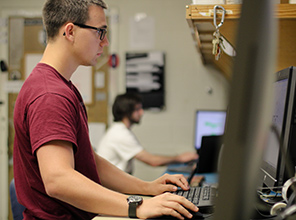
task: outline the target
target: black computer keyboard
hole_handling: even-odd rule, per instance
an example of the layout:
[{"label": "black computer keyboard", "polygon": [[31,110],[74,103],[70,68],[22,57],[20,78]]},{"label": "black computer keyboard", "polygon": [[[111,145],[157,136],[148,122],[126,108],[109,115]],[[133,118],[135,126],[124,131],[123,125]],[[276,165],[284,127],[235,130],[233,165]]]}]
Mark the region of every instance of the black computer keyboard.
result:
[{"label": "black computer keyboard", "polygon": [[186,198],[194,204],[199,207],[200,212],[207,213],[212,213],[214,210],[214,206],[215,200],[217,196],[217,190],[216,188],[209,185],[205,185],[207,186],[197,187],[192,187],[191,186],[189,190],[184,190],[180,189],[171,193],[176,194],[182,196]]},{"label": "black computer keyboard", "polygon": [[[185,197],[199,208],[199,212],[195,213],[191,211],[190,212],[193,216],[191,220],[209,219],[208,220],[212,219],[214,210],[214,203],[215,199],[217,196],[217,188],[210,185],[205,185],[207,186],[197,187],[190,187],[190,189],[189,190],[185,190],[179,189],[176,191],[171,193],[176,194]],[[160,217],[148,219],[149,220],[158,220],[156,219],[163,220],[169,219],[172,220],[177,220],[177,218],[170,216],[160,216]],[[188,220],[187,218],[184,219]]]}]

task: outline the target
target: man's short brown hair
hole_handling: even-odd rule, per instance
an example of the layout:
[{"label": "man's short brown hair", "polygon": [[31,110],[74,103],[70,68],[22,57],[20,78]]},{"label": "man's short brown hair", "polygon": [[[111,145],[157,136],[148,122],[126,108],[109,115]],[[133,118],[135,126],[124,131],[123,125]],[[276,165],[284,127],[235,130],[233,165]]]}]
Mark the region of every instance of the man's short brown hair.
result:
[{"label": "man's short brown hair", "polygon": [[102,0],[47,0],[44,5],[43,10],[43,21],[47,34],[47,39],[53,39],[58,34],[59,30],[65,23],[70,22],[74,22],[83,24],[89,19],[89,15],[88,10],[90,5],[96,5],[104,9],[108,9],[106,3]]}]

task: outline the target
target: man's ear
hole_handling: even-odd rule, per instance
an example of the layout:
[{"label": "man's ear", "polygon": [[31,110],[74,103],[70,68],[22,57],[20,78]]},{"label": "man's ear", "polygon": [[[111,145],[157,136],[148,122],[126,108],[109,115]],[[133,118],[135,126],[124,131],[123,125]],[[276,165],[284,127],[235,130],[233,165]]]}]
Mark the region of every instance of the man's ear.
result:
[{"label": "man's ear", "polygon": [[64,35],[67,39],[72,40],[74,39],[74,24],[72,23],[67,23],[64,27],[63,37]]}]

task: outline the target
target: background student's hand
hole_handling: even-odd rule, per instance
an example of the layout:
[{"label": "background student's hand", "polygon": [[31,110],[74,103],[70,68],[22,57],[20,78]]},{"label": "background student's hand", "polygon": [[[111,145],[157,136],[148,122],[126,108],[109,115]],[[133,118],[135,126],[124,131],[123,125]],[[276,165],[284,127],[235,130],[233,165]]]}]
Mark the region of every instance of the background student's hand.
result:
[{"label": "background student's hand", "polygon": [[181,163],[185,163],[190,161],[197,160],[199,156],[199,155],[193,152],[187,152],[180,154],[177,156],[176,157],[176,161]]},{"label": "background student's hand", "polygon": [[189,189],[189,185],[186,179],[182,174],[178,174],[174,175],[164,174],[164,175],[155,180],[151,182],[150,181],[148,192],[149,195],[157,195],[166,192],[171,192],[176,191],[178,186],[182,188],[183,190],[187,190]]},{"label": "background student's hand", "polygon": [[175,195],[171,193],[165,193],[154,197],[150,199],[144,199],[143,203],[137,208],[137,217],[141,219],[152,218],[164,215],[170,215],[180,219],[184,219],[184,217],[189,218],[193,217],[187,209],[194,211],[192,212],[197,212],[198,208],[188,200],[181,196]]}]

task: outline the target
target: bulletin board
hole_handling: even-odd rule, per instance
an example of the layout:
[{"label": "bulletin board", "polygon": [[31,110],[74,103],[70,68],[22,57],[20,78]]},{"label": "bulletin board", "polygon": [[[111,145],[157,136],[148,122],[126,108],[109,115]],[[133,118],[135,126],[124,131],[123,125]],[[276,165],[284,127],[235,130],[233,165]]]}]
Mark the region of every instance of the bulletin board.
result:
[{"label": "bulletin board", "polygon": [[143,109],[155,109],[162,110],[165,106],[165,53],[158,51],[153,52],[135,53],[126,53],[126,91],[132,93],[139,93],[143,100]]}]

